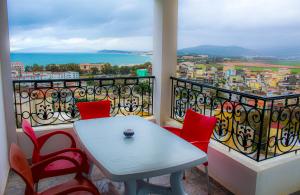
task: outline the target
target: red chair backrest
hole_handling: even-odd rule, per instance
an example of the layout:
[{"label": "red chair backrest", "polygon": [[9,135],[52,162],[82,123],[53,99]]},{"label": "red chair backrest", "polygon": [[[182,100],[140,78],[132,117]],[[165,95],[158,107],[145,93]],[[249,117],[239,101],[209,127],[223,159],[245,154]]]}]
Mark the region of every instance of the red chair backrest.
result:
[{"label": "red chair backrest", "polygon": [[32,155],[32,161],[34,162],[38,162],[40,159],[40,146],[38,144],[37,138],[35,134],[34,130],[28,120],[23,120],[22,123],[22,128],[24,132],[30,139],[34,145],[34,147]]},{"label": "red chair backrest", "polygon": [[110,117],[110,103],[112,103],[108,100],[100,100],[102,101],[86,102],[80,102],[76,104],[82,119],[84,120],[88,119],[101,118],[106,117]]},{"label": "red chair backrest", "polygon": [[33,143],[35,148],[38,148],[38,143],[37,138],[33,129],[31,125],[28,120],[23,120],[22,123],[22,128],[25,134],[30,138]]},{"label": "red chair backrest", "polygon": [[25,182],[27,187],[25,195],[26,194],[35,194],[34,191],[34,183],[30,166],[29,165],[24,154],[21,150],[15,143],[11,144],[10,149],[9,160],[11,169],[17,173],[24,181]]},{"label": "red chair backrest", "polygon": [[[214,129],[216,125],[217,120],[216,117],[209,117],[198,113],[190,109],[189,108],[186,112],[182,130],[181,137],[188,141],[209,141]],[[208,143],[204,150],[207,151]]]}]

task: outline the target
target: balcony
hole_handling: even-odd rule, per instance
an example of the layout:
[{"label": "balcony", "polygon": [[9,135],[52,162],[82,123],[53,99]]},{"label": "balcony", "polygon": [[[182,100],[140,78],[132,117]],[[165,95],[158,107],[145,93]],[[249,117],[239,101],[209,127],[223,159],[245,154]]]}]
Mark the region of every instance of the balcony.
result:
[{"label": "balcony", "polygon": [[[296,154],[300,147],[298,134],[300,121],[299,120],[300,107],[299,101],[300,95],[294,95],[271,97],[264,97],[217,88],[209,85],[189,80],[171,77],[172,86],[171,107],[171,118],[179,122],[182,122],[187,109],[191,108],[200,113],[210,116],[217,116],[218,123],[211,138],[231,149],[256,161],[261,161],[276,157],[280,155],[292,152]],[[76,102],[82,102],[102,100],[110,100],[112,104],[111,116],[122,115],[138,115],[144,117],[149,117],[153,116],[153,101],[154,76],[146,77],[124,77],[89,79],[63,80],[35,80],[13,81],[15,113],[16,119],[16,126],[21,129],[21,122],[25,119],[29,120],[34,127],[52,125],[69,124],[79,119],[79,113],[76,107]]]},{"label": "balcony", "polygon": [[[221,144],[230,151],[235,151],[241,156],[245,156],[255,162],[260,162],[289,153],[297,154],[299,148],[299,115],[300,111],[299,104],[300,95],[293,95],[273,97],[264,97],[223,89],[186,79],[171,77],[171,96],[169,100],[171,106],[169,123],[182,122],[185,115],[185,111],[189,108],[208,116],[217,116],[218,122],[213,134],[212,139]],[[111,115],[138,115],[154,121],[153,112],[153,106],[155,102],[153,95],[155,76],[147,77],[124,77],[68,80],[39,80],[13,81],[16,126],[20,128],[21,121],[25,119],[30,120],[32,125],[38,129],[43,125],[46,130],[48,126],[64,128],[80,118],[75,102],[109,99],[112,104]],[[205,190],[204,175],[200,170],[196,169],[188,173],[190,177],[197,179],[191,183],[185,183],[187,190],[192,192],[202,186]],[[20,189],[13,189],[11,182],[17,179],[15,175],[10,175],[7,191],[18,193]],[[217,183],[219,182],[213,181],[214,190],[219,193],[231,193]],[[167,183],[166,178],[161,177],[151,180],[155,183]],[[99,185],[117,185],[104,180]],[[21,140],[26,138],[19,132]],[[122,193],[122,189],[118,189],[118,185],[114,187]],[[93,176],[99,178],[101,174]],[[45,186],[50,185],[46,181]]]},{"label": "balcony", "polygon": [[[209,167],[209,175],[213,179],[212,186],[213,194],[255,194],[259,195],[288,194],[299,191],[300,182],[299,169],[300,158],[297,152],[300,147],[299,133],[300,129],[300,95],[293,95],[273,97],[266,97],[251,95],[219,88],[189,80],[172,77],[176,73],[177,55],[177,40],[178,0],[156,0],[154,8],[154,19],[153,76],[147,77],[129,77],[63,80],[53,80],[11,81],[11,75],[9,55],[9,38],[8,33],[6,0],[0,0],[0,7],[0,63],[1,69],[0,86],[0,145],[0,194],[4,193],[6,187],[6,194],[18,194],[23,188],[18,177],[13,173],[9,171],[7,153],[10,143],[19,143],[29,159],[32,151],[32,145],[20,128],[21,121],[25,118],[29,120],[39,135],[58,129],[73,133],[72,123],[80,118],[75,102],[108,99],[112,102],[111,115],[137,115],[142,116],[160,125],[181,126],[187,108],[192,108],[198,112],[210,116],[216,116],[218,120],[217,126],[214,131],[208,151]],[[184,182],[188,193],[198,195],[207,193],[205,177],[201,166],[187,172],[188,179]],[[97,184],[100,190],[110,189],[111,194],[117,194],[123,190],[122,185],[105,180]],[[55,137],[46,145],[45,152],[66,146],[69,142],[61,137]],[[165,177],[151,179],[152,183],[166,184]],[[56,181],[50,180],[41,182],[40,188],[44,189]],[[95,172],[93,180],[101,178],[101,173]],[[59,178],[56,182],[67,179]]]}]

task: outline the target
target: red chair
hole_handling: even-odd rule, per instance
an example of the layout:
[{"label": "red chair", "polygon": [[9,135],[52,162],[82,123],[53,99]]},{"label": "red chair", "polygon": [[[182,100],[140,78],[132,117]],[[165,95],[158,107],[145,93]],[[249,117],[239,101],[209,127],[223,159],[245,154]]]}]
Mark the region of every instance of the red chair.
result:
[{"label": "red chair", "polygon": [[[178,136],[184,139],[200,149],[206,153],[207,153],[208,147],[210,140],[210,138],[216,125],[217,121],[216,117],[209,117],[198,113],[190,109],[188,109],[185,116],[182,129],[171,127],[164,127],[164,128]],[[207,165],[208,167],[208,162],[204,163],[206,174],[207,174],[208,184],[208,192],[210,192],[209,183],[209,179]]]},{"label": "red chair", "polygon": [[[75,160],[69,157],[65,156],[55,156],[39,162],[30,167],[26,159],[24,154],[19,147],[15,144],[11,144],[10,151],[9,159],[10,165],[12,170],[18,174],[23,180],[26,184],[25,195],[60,195],[69,194],[75,192],[80,192],[83,194],[87,194],[87,192],[94,195],[100,195],[97,189],[93,184],[93,183],[81,175],[81,165]],[[48,166],[52,163],[60,160],[67,161],[75,166],[77,171],[75,178],[67,182],[50,188],[42,192],[38,192],[35,190],[35,186],[41,178],[40,173]]]},{"label": "red chair", "polygon": [[[74,159],[81,166],[81,170],[88,174],[89,171],[89,165],[87,157],[84,152],[77,148],[76,147],[76,143],[72,135],[64,131],[56,131],[37,137],[36,136],[33,129],[30,124],[27,120],[23,120],[22,124],[22,128],[25,134],[29,137],[32,142],[34,146],[32,157],[32,163],[35,164],[41,161],[57,156],[62,156]],[[47,177],[56,176],[73,173],[78,172],[78,168],[72,163],[67,160],[60,160],[54,161],[46,166],[42,173],[42,177]],[[71,148],[64,149],[51,153],[45,155],[41,155],[41,150],[44,145],[48,139],[55,135],[59,135],[59,134],[67,136],[71,141]]]},{"label": "red chair", "polygon": [[78,102],[76,105],[79,111],[82,120],[93,119],[97,118],[110,117],[110,111],[111,107],[110,106],[111,102],[108,100],[100,100],[102,101],[86,102]]}]

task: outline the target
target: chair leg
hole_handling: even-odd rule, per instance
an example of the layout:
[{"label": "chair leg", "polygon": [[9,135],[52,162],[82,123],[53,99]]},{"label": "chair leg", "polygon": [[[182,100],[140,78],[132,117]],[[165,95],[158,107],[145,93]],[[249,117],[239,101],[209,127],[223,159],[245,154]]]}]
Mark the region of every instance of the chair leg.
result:
[{"label": "chair leg", "polygon": [[38,192],[38,183],[39,182],[35,183],[35,191]]},{"label": "chair leg", "polygon": [[147,178],[143,180],[146,181],[148,184],[150,182],[150,178]]},{"label": "chair leg", "polygon": [[186,171],[189,171],[190,169],[191,175],[193,172],[193,168],[192,168],[188,169],[187,169],[183,171],[183,178],[181,179],[186,180],[187,176],[186,175]]},{"label": "chair leg", "polygon": [[207,182],[208,194],[211,194],[210,184],[208,170],[208,166],[205,166],[205,170],[207,178]]}]

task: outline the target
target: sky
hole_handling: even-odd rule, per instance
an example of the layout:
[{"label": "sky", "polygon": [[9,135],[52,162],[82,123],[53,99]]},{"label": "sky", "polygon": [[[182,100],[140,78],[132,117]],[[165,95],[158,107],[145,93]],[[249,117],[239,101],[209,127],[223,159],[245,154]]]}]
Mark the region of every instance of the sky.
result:
[{"label": "sky", "polygon": [[[104,49],[131,50],[152,50],[153,18],[153,12],[154,0],[8,0],[9,21],[11,46],[11,51],[28,52],[92,52]],[[179,0],[178,48],[183,48],[201,45],[221,45],[225,46],[234,45],[252,49],[258,49],[280,47],[300,47],[300,0]]]}]

